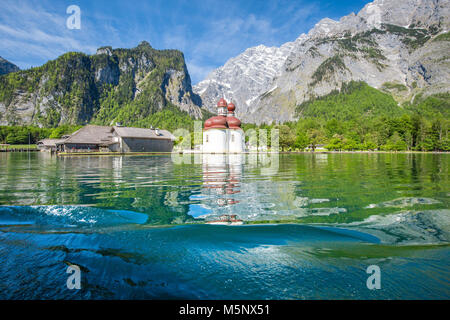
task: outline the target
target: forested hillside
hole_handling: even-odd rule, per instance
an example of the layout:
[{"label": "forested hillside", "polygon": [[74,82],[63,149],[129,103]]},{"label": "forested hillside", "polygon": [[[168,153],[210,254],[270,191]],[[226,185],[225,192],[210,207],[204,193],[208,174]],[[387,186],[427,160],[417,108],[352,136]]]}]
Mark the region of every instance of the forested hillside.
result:
[{"label": "forested hillside", "polygon": [[448,133],[450,125],[449,113],[450,109],[450,97],[448,93],[432,95],[425,98],[417,97],[413,103],[406,103],[399,106],[389,93],[385,93],[370,87],[365,82],[352,82],[343,84],[340,90],[297,106],[297,112],[301,118],[297,121],[276,125],[264,125],[258,126],[249,124],[243,125],[247,129],[257,127],[270,130],[276,128],[280,130],[280,145],[283,150],[299,151],[309,147],[316,148],[319,144],[330,150],[374,150],[399,151],[407,150],[428,151],[450,151],[450,138]]},{"label": "forested hillside", "polygon": [[[166,118],[167,126],[173,128],[188,118],[202,118],[201,100],[193,93],[183,54],[176,50],[155,50],[147,42],[143,42],[134,49],[113,49],[109,47],[100,48],[94,56],[76,52],[69,52],[39,67],[0,76],[0,125],[33,125],[47,127],[55,127],[66,124],[79,125],[90,123],[106,124],[121,122],[126,125],[157,125],[150,122],[156,119],[161,123],[161,119]],[[168,109],[171,116],[155,114],[164,110]]]}]

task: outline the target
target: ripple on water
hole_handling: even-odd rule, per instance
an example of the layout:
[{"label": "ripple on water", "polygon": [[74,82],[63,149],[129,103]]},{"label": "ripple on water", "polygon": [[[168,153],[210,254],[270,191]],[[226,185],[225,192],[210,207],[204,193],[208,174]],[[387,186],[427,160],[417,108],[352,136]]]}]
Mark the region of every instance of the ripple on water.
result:
[{"label": "ripple on water", "polygon": [[71,205],[67,206],[4,206],[0,207],[0,225],[23,224],[45,225],[58,227],[71,226],[83,227],[102,226],[109,226],[121,224],[142,224],[147,221],[148,216],[142,213],[124,210],[107,210],[86,206],[74,206]]},{"label": "ripple on water", "polygon": [[349,228],[353,228],[376,235],[385,243],[410,244],[429,244],[450,243],[450,210],[446,209],[438,210],[406,211],[394,214],[382,215],[374,215],[369,217],[362,221],[346,224],[342,224],[343,227]]},{"label": "ripple on water", "polygon": [[438,204],[441,202],[434,199],[429,198],[411,197],[404,197],[406,198],[393,199],[395,200],[388,201],[378,204],[371,204],[366,207],[367,208],[388,207],[398,207],[400,208],[407,207],[419,204],[420,205],[425,205]]}]

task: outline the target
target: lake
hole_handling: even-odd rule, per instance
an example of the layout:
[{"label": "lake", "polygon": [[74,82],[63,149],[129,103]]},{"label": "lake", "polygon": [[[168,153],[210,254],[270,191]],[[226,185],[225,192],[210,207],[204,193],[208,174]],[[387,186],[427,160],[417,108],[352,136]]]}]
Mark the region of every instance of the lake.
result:
[{"label": "lake", "polygon": [[[0,153],[0,299],[450,299],[450,187],[448,169],[450,154],[386,154],[378,153],[209,155],[93,156],[56,157],[45,153]],[[203,224],[224,215],[235,214],[247,224],[240,226],[220,226]],[[79,266],[81,273],[81,290],[66,287],[69,265]],[[380,269],[380,289],[370,290],[367,285],[369,265]]]}]

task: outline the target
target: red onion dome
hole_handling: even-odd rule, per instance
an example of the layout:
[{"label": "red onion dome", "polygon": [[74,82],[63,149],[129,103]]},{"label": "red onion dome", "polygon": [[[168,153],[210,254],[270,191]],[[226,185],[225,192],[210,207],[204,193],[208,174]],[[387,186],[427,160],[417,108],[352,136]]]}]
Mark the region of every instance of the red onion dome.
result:
[{"label": "red onion dome", "polygon": [[241,121],[235,117],[233,116],[228,116],[227,119],[228,127],[232,129],[239,129],[241,126]]},{"label": "red onion dome", "polygon": [[206,129],[217,128],[224,129],[228,128],[227,123],[227,118],[223,116],[215,116],[205,121],[205,123],[204,128]]},{"label": "red onion dome", "polygon": [[207,119],[204,124],[205,129],[206,128],[211,127],[212,123],[211,118],[209,119]]},{"label": "red onion dome", "polygon": [[228,111],[230,112],[234,112],[235,110],[235,106],[231,101],[228,105]]},{"label": "red onion dome", "polygon": [[223,98],[221,98],[218,103],[217,106],[220,107],[227,107],[227,103],[225,99]]}]

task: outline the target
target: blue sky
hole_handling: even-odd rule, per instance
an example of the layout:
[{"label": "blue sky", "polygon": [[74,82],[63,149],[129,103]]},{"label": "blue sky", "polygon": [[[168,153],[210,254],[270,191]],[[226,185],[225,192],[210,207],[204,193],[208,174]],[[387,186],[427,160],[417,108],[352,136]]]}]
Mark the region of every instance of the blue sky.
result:
[{"label": "blue sky", "polygon": [[[68,51],[80,51],[93,55],[98,47],[109,45],[115,48],[131,48],[146,39],[156,49],[178,49],[183,51],[193,84],[204,79],[210,71],[224,64],[228,59],[242,53],[246,48],[262,44],[269,46],[279,46],[288,41],[293,41],[302,33],[307,32],[320,20],[326,17],[337,19],[352,12],[357,13],[370,0],[243,0],[239,1],[197,0],[176,1],[172,0],[155,0],[145,1],[131,0],[41,1],[2,0],[0,14],[0,56],[16,64],[22,69],[40,65]],[[66,27],[66,21],[69,16],[65,11],[69,5],[78,5],[81,10],[81,30],[71,30]]]}]

